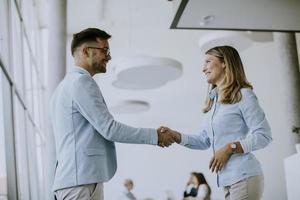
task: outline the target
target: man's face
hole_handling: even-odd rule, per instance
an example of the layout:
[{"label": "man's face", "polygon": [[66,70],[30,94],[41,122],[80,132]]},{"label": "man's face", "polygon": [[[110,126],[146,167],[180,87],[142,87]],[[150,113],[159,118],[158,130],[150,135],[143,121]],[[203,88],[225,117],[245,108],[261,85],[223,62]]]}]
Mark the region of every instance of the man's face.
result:
[{"label": "man's face", "polygon": [[106,66],[109,60],[111,60],[109,45],[107,40],[105,40],[97,39],[97,42],[91,43],[88,45],[86,47],[89,53],[88,54],[88,59],[90,66],[91,69],[94,74],[101,73],[105,73],[106,71]]}]

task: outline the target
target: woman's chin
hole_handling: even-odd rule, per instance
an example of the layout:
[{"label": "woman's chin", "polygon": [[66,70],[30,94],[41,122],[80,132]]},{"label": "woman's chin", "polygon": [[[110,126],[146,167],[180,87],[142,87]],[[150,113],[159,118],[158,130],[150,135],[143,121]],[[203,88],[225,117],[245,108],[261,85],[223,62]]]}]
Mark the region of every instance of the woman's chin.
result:
[{"label": "woman's chin", "polygon": [[214,84],[214,83],[211,79],[207,79],[207,83],[210,84]]}]

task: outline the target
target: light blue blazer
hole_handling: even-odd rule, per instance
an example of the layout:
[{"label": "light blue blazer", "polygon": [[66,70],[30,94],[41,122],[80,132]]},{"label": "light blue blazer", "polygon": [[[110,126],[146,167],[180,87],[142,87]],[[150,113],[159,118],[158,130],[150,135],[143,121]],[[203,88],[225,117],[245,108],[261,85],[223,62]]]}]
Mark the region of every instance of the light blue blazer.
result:
[{"label": "light blue blazer", "polygon": [[112,178],[117,168],[116,153],[114,142],[157,145],[157,134],[155,129],[141,128],[134,128],[115,121],[113,117],[109,112],[98,85],[87,71],[80,67],[73,67],[66,75],[53,94],[50,107],[51,113],[51,118],[55,139],[57,161],[56,166],[53,191],[60,189],[86,184],[105,182]]}]

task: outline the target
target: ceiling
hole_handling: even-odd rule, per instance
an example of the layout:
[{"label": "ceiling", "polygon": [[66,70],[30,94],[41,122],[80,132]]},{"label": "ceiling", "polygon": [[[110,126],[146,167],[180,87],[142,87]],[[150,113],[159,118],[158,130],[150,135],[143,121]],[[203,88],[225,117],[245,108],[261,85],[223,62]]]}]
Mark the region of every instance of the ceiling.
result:
[{"label": "ceiling", "polygon": [[208,1],[204,0],[183,0],[172,23],[172,28],[196,29],[243,30],[275,31],[300,31],[300,26],[299,22],[300,14],[300,1],[296,0],[253,0],[249,1],[245,0],[225,0],[227,1],[212,0]]},{"label": "ceiling", "polygon": [[[119,107],[118,102],[128,100],[148,102],[150,110],[140,115],[149,116],[157,115],[157,112],[165,106],[161,102],[167,103],[167,110],[174,109],[199,115],[201,102],[205,96],[206,88],[206,84],[201,72],[201,65],[203,58],[203,49],[199,48],[199,44],[204,42],[203,46],[209,46],[213,41],[218,43],[223,42],[234,46],[239,50],[244,49],[243,45],[248,48],[258,42],[268,43],[272,41],[272,34],[263,32],[231,32],[233,31],[222,32],[207,30],[187,30],[169,29],[172,23],[178,14],[177,9],[185,3],[187,9],[183,14],[179,24],[187,24],[188,27],[197,28],[195,24],[195,19],[198,19],[202,10],[211,13],[210,11],[214,11],[214,15],[218,18],[227,13],[217,9],[225,7],[223,6],[215,6],[217,1],[202,2],[205,7],[199,4],[200,0],[181,1],[177,0],[170,1],[164,0],[125,0],[121,1],[117,0],[90,0],[83,4],[81,0],[68,1],[67,13],[69,44],[72,34],[88,27],[98,27],[105,30],[112,35],[110,42],[112,59],[108,66],[108,71],[106,75],[100,74],[95,77],[108,100],[110,106],[115,107]],[[115,67],[125,58],[138,55],[170,58],[176,60],[182,64],[183,68],[183,73],[179,78],[166,84],[161,87],[153,89],[133,90],[120,89],[112,85],[117,79]],[[129,119],[126,115],[115,116],[120,119]],[[68,64],[73,61],[68,51]],[[231,2],[237,4],[234,0],[228,0]],[[228,9],[231,4],[227,3]],[[266,0],[262,2],[268,2],[271,0]],[[197,110],[193,109],[196,107],[200,108]],[[190,105],[187,109],[186,104]],[[244,3],[248,1],[239,1]]]}]

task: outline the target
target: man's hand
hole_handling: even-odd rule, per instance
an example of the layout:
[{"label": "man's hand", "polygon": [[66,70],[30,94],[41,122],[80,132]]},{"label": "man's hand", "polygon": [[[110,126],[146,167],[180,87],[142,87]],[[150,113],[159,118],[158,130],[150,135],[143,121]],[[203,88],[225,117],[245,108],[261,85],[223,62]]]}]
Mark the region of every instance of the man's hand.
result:
[{"label": "man's hand", "polygon": [[225,146],[218,150],[215,154],[210,161],[209,166],[209,170],[210,168],[213,173],[215,170],[216,174],[217,172],[222,170],[222,168],[223,168],[230,157],[232,153],[232,151],[229,145],[225,145]]},{"label": "man's hand", "polygon": [[167,127],[161,126],[161,127],[157,129],[158,137],[158,145],[162,147],[166,147],[170,146],[173,142],[180,143],[181,141],[181,134]]}]

